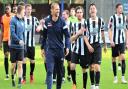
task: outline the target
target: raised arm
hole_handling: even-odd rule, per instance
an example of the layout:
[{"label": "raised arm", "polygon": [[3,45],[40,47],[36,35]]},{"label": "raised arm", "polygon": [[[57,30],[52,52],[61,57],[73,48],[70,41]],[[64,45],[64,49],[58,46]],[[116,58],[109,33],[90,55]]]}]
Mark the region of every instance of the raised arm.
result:
[{"label": "raised arm", "polygon": [[43,30],[44,24],[45,24],[45,20],[43,19],[41,19],[38,26],[37,25],[36,31],[39,32],[42,30]]}]

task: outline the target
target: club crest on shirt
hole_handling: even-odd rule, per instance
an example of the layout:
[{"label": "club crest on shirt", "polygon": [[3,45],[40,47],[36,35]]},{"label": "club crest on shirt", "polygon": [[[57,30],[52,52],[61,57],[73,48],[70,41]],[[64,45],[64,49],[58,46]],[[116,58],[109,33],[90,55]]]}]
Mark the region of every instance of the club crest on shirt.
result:
[{"label": "club crest on shirt", "polygon": [[90,30],[90,34],[93,36],[97,34],[98,34],[98,28],[93,28]]},{"label": "club crest on shirt", "polygon": [[120,24],[116,27],[119,31],[120,30],[124,29],[124,24]]},{"label": "club crest on shirt", "polygon": [[51,27],[52,25],[53,24],[49,22],[48,25],[48,27]]}]

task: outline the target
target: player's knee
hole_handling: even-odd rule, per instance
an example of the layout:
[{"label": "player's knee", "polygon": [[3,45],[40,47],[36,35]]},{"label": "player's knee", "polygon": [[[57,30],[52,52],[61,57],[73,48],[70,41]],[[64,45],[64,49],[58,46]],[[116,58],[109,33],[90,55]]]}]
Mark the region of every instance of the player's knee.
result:
[{"label": "player's knee", "polygon": [[99,64],[95,64],[95,71],[97,71],[95,72],[100,71],[100,65]]},{"label": "player's knee", "polygon": [[22,69],[22,62],[18,62],[18,69]]},{"label": "player's knee", "polygon": [[112,62],[116,62],[116,57],[113,57],[112,60]]},{"label": "player's knee", "polygon": [[88,71],[86,68],[82,68],[82,72],[85,73]]},{"label": "player's knee", "polygon": [[18,64],[18,69],[21,69],[22,68],[22,64]]},{"label": "player's knee", "polygon": [[125,55],[123,54],[120,55],[120,60],[125,60]]},{"label": "player's knee", "polygon": [[76,64],[72,63],[71,64],[71,70],[75,70],[75,68]]},{"label": "player's knee", "polygon": [[9,55],[9,54],[7,51],[5,54],[4,54],[7,59]]},{"label": "player's knee", "polygon": [[11,66],[11,71],[13,72],[15,70],[16,64],[17,63],[12,63]]},{"label": "player's knee", "polygon": [[12,63],[11,68],[14,69],[16,65],[16,63]]},{"label": "player's knee", "polygon": [[90,67],[90,69],[92,72],[95,68],[94,64],[93,63]]}]

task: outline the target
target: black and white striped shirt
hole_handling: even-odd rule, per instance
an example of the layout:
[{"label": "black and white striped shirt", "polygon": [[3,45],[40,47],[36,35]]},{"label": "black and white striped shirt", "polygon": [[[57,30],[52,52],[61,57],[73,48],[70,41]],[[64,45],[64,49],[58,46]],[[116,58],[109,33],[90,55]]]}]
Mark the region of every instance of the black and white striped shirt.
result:
[{"label": "black and white striped shirt", "polygon": [[[73,34],[73,23],[69,21],[66,21],[66,24],[68,28],[68,33],[69,31],[71,37]],[[65,48],[65,37],[63,37],[64,46]],[[71,49],[72,51],[72,48],[73,44],[71,43],[70,51]]]},{"label": "black and white striped shirt", "polygon": [[90,44],[97,43],[101,43],[102,41],[102,37],[101,32],[104,31],[104,22],[102,18],[96,17],[95,21],[94,19],[93,21],[92,18],[87,19],[87,23],[86,21],[87,25],[86,28],[87,26],[86,30],[87,28],[86,35],[88,38]]},{"label": "black and white striped shirt", "polygon": [[119,17],[116,13],[115,15],[111,16],[109,21],[108,28],[111,29],[112,29],[112,38],[114,43],[116,44],[125,43],[125,31],[127,27],[126,22],[126,15],[125,17],[122,13]]},{"label": "black and white striped shirt", "polygon": [[[81,55],[85,55],[85,51],[86,47],[84,46],[86,46],[84,40],[84,32],[83,35],[79,36],[80,37],[76,39],[74,44],[72,48],[72,50],[73,52]],[[86,26],[85,19],[81,19],[83,20],[80,22],[78,22],[74,23],[73,31],[75,34],[80,30],[82,26]]]},{"label": "black and white striped shirt", "polygon": [[39,24],[39,22],[37,18],[32,16],[28,17],[25,16],[24,18],[25,24],[25,42],[26,46],[33,47],[35,47],[35,32],[36,28]]}]

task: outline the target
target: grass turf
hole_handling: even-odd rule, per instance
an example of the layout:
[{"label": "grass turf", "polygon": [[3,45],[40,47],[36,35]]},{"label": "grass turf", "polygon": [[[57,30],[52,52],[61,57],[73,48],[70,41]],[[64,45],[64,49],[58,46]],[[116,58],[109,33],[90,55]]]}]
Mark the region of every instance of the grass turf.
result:
[{"label": "grass turf", "polygon": [[[101,72],[100,89],[128,89],[128,84],[121,84],[121,71],[118,71],[118,77],[119,83],[117,84],[113,84],[113,76],[111,64],[111,52],[109,48],[106,54],[103,52],[102,56],[104,57],[102,57]],[[29,59],[27,62],[27,80],[26,84],[22,86],[22,89],[46,89],[45,80],[46,73],[44,68],[43,59],[41,56],[40,46],[36,46],[36,55],[35,60],[36,58],[36,64],[35,68],[34,77],[35,80],[33,84],[30,84],[29,79],[29,73],[30,69],[29,64]],[[3,54],[1,50],[0,52],[0,81],[0,89],[17,89],[17,86],[16,88],[12,88],[11,83],[11,77],[10,80],[4,80],[5,76],[3,59]],[[77,65],[77,70],[76,68],[77,76],[77,89],[82,89],[82,74],[81,69],[79,65]],[[62,89],[72,89],[72,82],[68,82],[67,79],[63,85],[62,84]],[[90,79],[88,75],[88,80],[87,89],[90,89]],[[127,81],[128,79],[128,69],[126,69],[126,76],[125,74]],[[128,66],[128,64],[127,60],[126,60],[126,66]],[[56,89],[55,86],[56,85],[53,85],[53,89]],[[65,63],[65,67],[67,65],[66,61]],[[128,52],[126,52],[126,55],[128,55]],[[125,59],[128,59],[128,56],[125,57],[127,58]],[[17,78],[16,79],[17,81]]]}]

